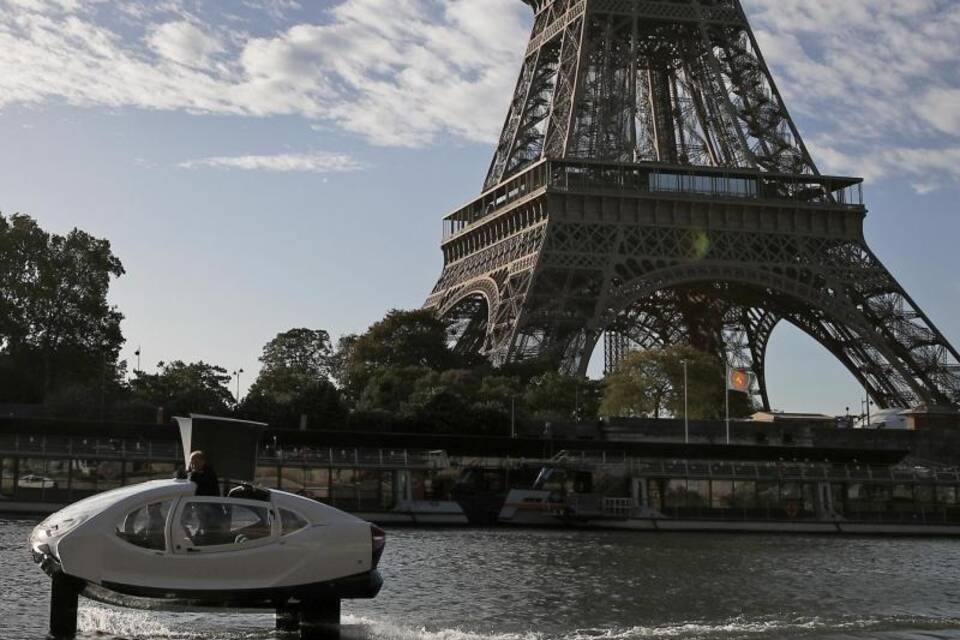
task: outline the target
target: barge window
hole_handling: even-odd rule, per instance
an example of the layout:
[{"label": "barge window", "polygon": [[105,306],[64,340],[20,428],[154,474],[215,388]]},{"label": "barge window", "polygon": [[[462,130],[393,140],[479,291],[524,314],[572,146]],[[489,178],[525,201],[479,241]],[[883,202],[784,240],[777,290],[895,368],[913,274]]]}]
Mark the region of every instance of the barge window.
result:
[{"label": "barge window", "polygon": [[687,485],[687,497],[688,501],[687,506],[692,507],[709,507],[710,501],[710,481],[706,480],[688,480]]},{"label": "barge window", "polygon": [[956,487],[940,485],[936,487],[936,495],[938,503],[944,505],[954,505],[956,502]]},{"label": "barge window", "polygon": [[98,465],[96,470],[98,491],[105,491],[117,488],[123,485],[123,463],[115,460],[103,460]]},{"label": "barge window", "polygon": [[846,512],[845,488],[843,484],[835,483],[831,485],[831,496],[832,508],[835,513],[842,515]]},{"label": "barge window", "polygon": [[671,479],[666,481],[666,486],[664,500],[666,508],[681,508],[686,506],[686,499],[687,493],[686,480],[682,479]]},{"label": "barge window", "polygon": [[914,502],[913,488],[912,485],[906,484],[897,484],[893,486],[893,500],[897,502]]},{"label": "barge window", "polygon": [[166,549],[166,521],[173,501],[153,503],[140,507],[126,515],[118,525],[116,530],[117,536],[133,545],[147,549],[162,551]]},{"label": "barge window", "polygon": [[16,458],[2,458],[2,477],[0,477],[0,495],[4,495],[9,496],[13,495],[14,489],[14,482],[16,474],[15,468],[16,462]]},{"label": "barge window", "polygon": [[713,480],[711,483],[711,505],[713,509],[729,509],[733,506],[734,494],[733,482],[729,480]]},{"label": "barge window", "polygon": [[271,489],[275,489],[280,488],[280,481],[279,466],[275,465],[261,464],[256,467],[255,473],[254,484],[260,486]]},{"label": "barge window", "polygon": [[923,505],[931,505],[935,503],[934,496],[934,487],[931,485],[915,485],[915,498],[917,502]]},{"label": "barge window", "polygon": [[282,490],[301,495],[305,495],[305,469],[301,466],[295,466],[285,465],[281,467],[281,486]]},{"label": "barge window", "polygon": [[757,482],[757,500],[760,507],[765,508],[773,508],[779,506],[780,502],[779,489],[778,483],[774,482]]},{"label": "barge window", "polygon": [[663,489],[662,491],[663,481],[656,479],[648,480],[647,488],[648,506],[653,509],[659,511],[663,510]]},{"label": "barge window", "polygon": [[173,477],[176,471],[176,465],[172,463],[157,462],[138,460],[125,462],[125,484],[129,485],[157,479],[167,479]]},{"label": "barge window", "polygon": [[305,471],[305,487],[306,495],[312,498],[320,500],[325,500],[329,499],[330,495],[329,489],[330,485],[330,470],[327,468],[307,468]]},{"label": "barge window", "polygon": [[733,503],[737,508],[751,509],[756,507],[757,497],[757,483],[754,481],[734,481],[734,488]]}]

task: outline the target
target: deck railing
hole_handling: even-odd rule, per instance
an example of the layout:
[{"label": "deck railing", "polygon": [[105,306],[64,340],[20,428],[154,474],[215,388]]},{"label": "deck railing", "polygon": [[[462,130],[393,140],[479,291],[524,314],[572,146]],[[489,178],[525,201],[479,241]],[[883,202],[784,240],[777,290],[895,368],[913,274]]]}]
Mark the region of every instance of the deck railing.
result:
[{"label": "deck railing", "polygon": [[696,198],[754,200],[793,204],[799,206],[851,209],[861,209],[864,203],[862,181],[856,178],[809,175],[773,174],[743,169],[665,165],[653,163],[627,163],[569,160],[545,160],[535,164],[502,184],[488,191],[444,218],[442,237],[445,242],[462,233],[476,223],[496,214],[511,205],[544,189],[561,193],[573,192],[632,195],[655,194],[673,194]]}]

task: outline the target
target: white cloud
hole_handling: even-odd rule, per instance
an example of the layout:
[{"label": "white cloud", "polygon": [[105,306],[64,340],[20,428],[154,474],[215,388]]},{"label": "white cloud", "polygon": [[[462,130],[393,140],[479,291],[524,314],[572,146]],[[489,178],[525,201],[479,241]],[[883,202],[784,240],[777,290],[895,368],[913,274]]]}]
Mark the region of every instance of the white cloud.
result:
[{"label": "white cloud", "polygon": [[[0,105],[60,101],[85,107],[106,106],[254,116],[296,115],[308,119],[316,130],[344,129],[378,145],[417,147],[458,141],[489,143],[496,139],[514,85],[529,28],[530,10],[517,0],[336,0],[320,11],[318,23],[291,24],[289,18],[307,13],[296,0],[244,0],[243,6],[272,19],[256,21],[257,35],[203,21],[195,6],[175,0],[153,2],[146,0],[0,0]],[[953,0],[744,0],[759,41],[791,111],[800,118],[804,135],[823,167],[834,173],[862,173],[873,180],[891,174],[906,175],[922,188],[957,183],[956,153],[960,146],[960,37],[960,3]]]},{"label": "white cloud", "polygon": [[186,161],[179,164],[181,168],[191,169],[208,168],[251,170],[274,172],[342,173],[362,170],[364,166],[353,157],[343,154],[315,153],[291,154],[230,156],[218,156]]},{"label": "white cloud", "polygon": [[865,0],[838,2],[831,0],[745,0],[745,6],[757,32],[759,43],[793,114],[800,116],[815,159],[832,173],[858,173],[872,180],[893,175],[907,177],[920,192],[960,182],[960,81],[955,60],[960,59],[960,3],[950,0]]},{"label": "white cloud", "polygon": [[916,112],[928,122],[942,132],[955,136],[960,136],[960,88],[937,88],[929,91],[918,100],[915,106]]},{"label": "white cloud", "polygon": [[224,51],[224,46],[220,38],[187,21],[169,22],[153,27],[148,38],[149,45],[160,57],[188,67],[201,68],[209,66],[214,55]]},{"label": "white cloud", "polygon": [[[312,120],[330,122],[380,145],[423,146],[448,138],[486,142],[495,138],[514,84],[530,11],[514,0],[343,0],[328,10],[322,24],[298,24],[259,38],[240,33],[218,34],[219,25],[201,25],[177,5],[163,5],[179,19],[146,26],[142,40],[123,36],[108,26],[115,14],[158,16],[132,0],[93,8],[92,0],[0,0],[0,105],[61,100],[74,105],[124,107],[257,116],[299,115]],[[293,2],[249,2],[271,13],[296,8]],[[64,10],[56,14],[45,10],[52,1]],[[19,9],[5,11],[15,1]]]}]

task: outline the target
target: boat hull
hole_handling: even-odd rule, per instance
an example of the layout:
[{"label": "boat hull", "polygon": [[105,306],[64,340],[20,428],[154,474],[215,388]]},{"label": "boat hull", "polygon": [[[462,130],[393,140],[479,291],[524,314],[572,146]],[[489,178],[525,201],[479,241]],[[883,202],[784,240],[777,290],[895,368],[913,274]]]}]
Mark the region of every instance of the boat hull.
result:
[{"label": "boat hull", "polygon": [[147,610],[188,611],[211,609],[275,609],[280,605],[291,602],[320,602],[347,599],[370,599],[377,596],[383,585],[382,575],[376,569],[346,577],[303,585],[234,590],[228,589],[161,589],[144,585],[130,585],[106,582],[102,584],[90,582],[65,573],[56,558],[50,555],[34,552],[34,559],[51,578],[60,579],[64,578],[77,586],[79,593],[88,599],[108,605]]}]

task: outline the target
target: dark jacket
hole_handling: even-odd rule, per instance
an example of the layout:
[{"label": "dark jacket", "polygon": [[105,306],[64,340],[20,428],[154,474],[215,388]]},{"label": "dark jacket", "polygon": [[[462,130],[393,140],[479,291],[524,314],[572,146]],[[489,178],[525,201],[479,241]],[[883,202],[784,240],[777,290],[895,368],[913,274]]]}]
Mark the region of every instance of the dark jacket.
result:
[{"label": "dark jacket", "polygon": [[186,478],[197,485],[196,496],[209,496],[220,497],[220,491],[219,482],[215,472],[209,464],[201,471],[189,471]]}]

